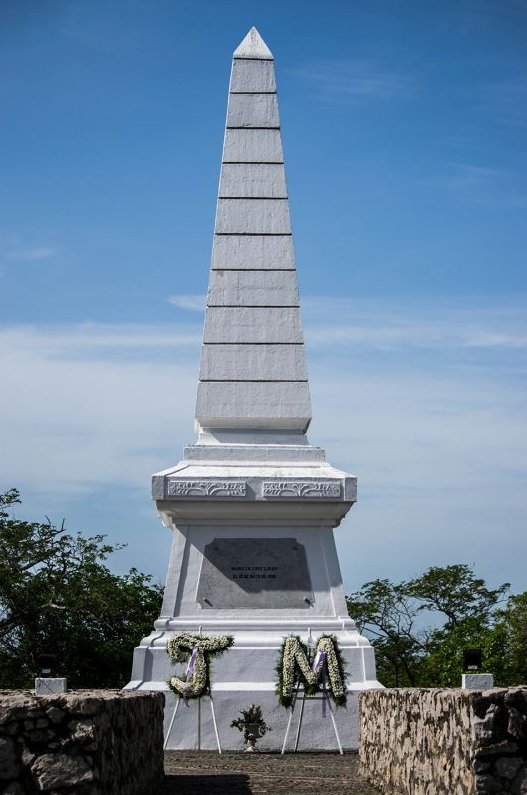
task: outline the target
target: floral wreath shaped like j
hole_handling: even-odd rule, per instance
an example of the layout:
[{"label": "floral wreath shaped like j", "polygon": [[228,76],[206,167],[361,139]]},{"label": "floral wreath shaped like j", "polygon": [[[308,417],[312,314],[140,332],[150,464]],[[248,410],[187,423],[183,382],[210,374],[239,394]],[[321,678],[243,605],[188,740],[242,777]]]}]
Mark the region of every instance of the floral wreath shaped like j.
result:
[{"label": "floral wreath shaped like j", "polygon": [[169,640],[167,644],[167,652],[174,663],[188,662],[184,680],[174,675],[168,681],[169,688],[177,695],[186,701],[198,698],[205,694],[210,693],[211,682],[210,665],[211,658],[222,654],[234,644],[233,636],[223,635],[212,637],[182,633]]},{"label": "floral wreath shaped like j", "polygon": [[279,680],[277,686],[277,694],[281,705],[287,708],[292,705],[295,687],[302,683],[306,695],[313,695],[327,690],[337,706],[346,706],[346,678],[342,654],[335,636],[324,635],[318,638],[311,660],[309,650],[298,636],[289,636],[283,640],[277,669]]}]

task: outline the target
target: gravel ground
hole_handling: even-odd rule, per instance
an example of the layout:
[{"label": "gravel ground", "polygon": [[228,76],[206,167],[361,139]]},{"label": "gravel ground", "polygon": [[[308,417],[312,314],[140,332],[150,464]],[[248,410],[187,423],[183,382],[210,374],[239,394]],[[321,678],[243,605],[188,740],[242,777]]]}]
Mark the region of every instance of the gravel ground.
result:
[{"label": "gravel ground", "polygon": [[221,755],[210,751],[167,751],[165,755],[165,782],[164,795],[263,795],[268,792],[277,795],[311,795],[325,791],[333,795],[378,795],[378,791],[364,782],[358,775],[358,754],[350,752],[341,756],[337,753],[291,753],[283,755],[276,753],[259,753],[225,752]]}]

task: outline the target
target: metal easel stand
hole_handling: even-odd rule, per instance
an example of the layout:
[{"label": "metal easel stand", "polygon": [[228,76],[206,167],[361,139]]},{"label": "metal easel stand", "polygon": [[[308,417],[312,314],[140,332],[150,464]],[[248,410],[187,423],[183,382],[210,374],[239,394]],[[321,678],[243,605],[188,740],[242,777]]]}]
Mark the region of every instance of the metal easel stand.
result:
[{"label": "metal easel stand", "polygon": [[[307,696],[302,688],[299,721],[295,739],[294,752],[298,751],[299,740],[303,721],[304,709],[306,698],[311,701],[320,701],[326,699],[329,709],[333,727],[340,755],[343,755],[343,751],[335,719],[330,697],[329,695],[315,696]],[[281,753],[283,755],[285,751],[295,708],[299,695],[300,684],[298,684],[292,702],[287,726]]]},{"label": "metal easel stand", "polygon": [[[210,701],[211,713],[216,739],[219,754],[222,754],[222,752],[215,714],[213,698],[212,697],[212,693],[208,693],[208,697]],[[173,727],[178,709],[181,700],[178,696],[163,747],[163,750],[166,750]],[[198,750],[201,750],[201,703],[202,697],[197,699],[198,703],[197,707],[198,717],[198,731],[197,735],[198,743]]]}]

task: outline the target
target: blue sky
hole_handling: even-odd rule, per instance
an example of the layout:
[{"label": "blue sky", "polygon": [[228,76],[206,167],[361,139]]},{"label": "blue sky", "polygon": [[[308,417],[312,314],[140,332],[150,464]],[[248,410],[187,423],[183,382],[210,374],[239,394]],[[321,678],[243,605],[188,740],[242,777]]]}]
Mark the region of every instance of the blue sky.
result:
[{"label": "blue sky", "polygon": [[327,449],[329,461],[359,476],[359,501],[336,534],[347,591],[374,577],[409,578],[429,566],[466,561],[493,584],[509,579],[516,591],[525,590],[527,415],[526,211],[527,207],[527,6],[520,0],[374,0],[181,2],[174,0],[4,0],[0,5],[0,356],[4,385],[0,393],[0,488],[20,487],[29,516],[54,520],[129,544],[115,559],[117,569],[135,565],[163,580],[171,541],[149,502],[149,475],[178,461],[183,445],[194,441],[193,417],[204,295],[207,283],[231,53],[254,23],[275,55],[284,146],[314,412],[309,438]]}]

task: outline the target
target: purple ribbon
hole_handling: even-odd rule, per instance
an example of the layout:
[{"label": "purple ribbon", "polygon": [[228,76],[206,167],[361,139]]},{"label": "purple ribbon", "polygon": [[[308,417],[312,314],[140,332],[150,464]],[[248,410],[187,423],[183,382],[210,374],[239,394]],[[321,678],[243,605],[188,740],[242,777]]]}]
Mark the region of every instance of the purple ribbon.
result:
[{"label": "purple ribbon", "polygon": [[317,653],[315,658],[311,666],[311,671],[314,672],[317,668],[322,661],[322,666],[324,666],[326,658],[326,652],[320,649]]},{"label": "purple ribbon", "polygon": [[326,683],[325,662],[324,660],[323,671],[322,669],[323,687],[322,712],[322,717],[325,718],[327,717],[327,703],[328,697]]},{"label": "purple ribbon", "polygon": [[192,650],[191,656],[189,660],[186,672],[186,678],[188,682],[189,676],[193,676],[195,669],[196,659],[198,651],[198,647],[194,646]]},{"label": "purple ribbon", "polygon": [[322,691],[323,695],[322,700],[322,717],[327,718],[327,697],[328,699],[326,680],[326,660],[327,656],[325,651],[319,650],[312,664],[311,669],[313,673],[320,664],[322,667]]}]

